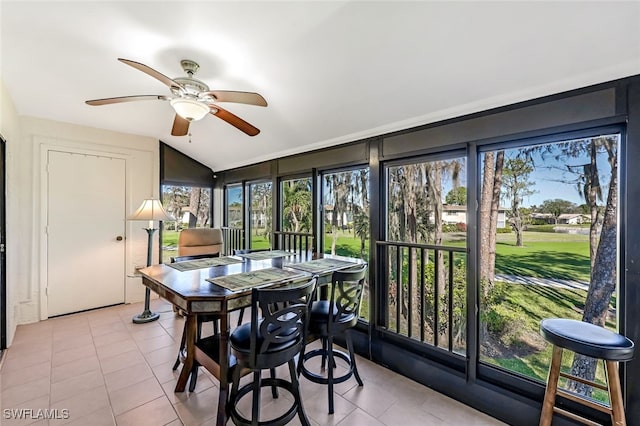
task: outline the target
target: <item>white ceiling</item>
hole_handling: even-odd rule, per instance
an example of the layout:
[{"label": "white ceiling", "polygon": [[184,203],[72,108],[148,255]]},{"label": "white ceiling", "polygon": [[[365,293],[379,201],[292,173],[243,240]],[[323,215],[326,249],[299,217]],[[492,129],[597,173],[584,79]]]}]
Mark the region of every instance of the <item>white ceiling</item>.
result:
[{"label": "white ceiling", "polygon": [[[1,76],[20,114],[152,137],[163,141],[218,171],[285,155],[346,142],[626,76],[640,74],[640,2],[483,2],[405,2],[393,1],[299,2],[213,2],[154,2],[0,1]],[[183,76],[180,59],[193,59],[202,66],[196,76],[214,89],[260,92],[269,102],[268,108],[228,103],[220,105],[261,129],[259,136],[250,137],[212,115],[191,125],[192,138],[170,136],[174,111],[167,102],[147,101],[92,107],[83,102],[88,99],[144,94],[170,95],[168,88],[146,74],[117,61],[118,56],[143,63],[172,78]]]}]

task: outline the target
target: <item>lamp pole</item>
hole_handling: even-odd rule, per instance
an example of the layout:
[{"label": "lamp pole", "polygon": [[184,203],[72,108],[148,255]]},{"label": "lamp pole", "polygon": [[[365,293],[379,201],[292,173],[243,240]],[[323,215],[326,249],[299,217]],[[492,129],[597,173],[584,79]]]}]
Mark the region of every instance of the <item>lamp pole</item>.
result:
[{"label": "lamp pole", "polygon": [[[133,323],[139,324],[151,322],[159,319],[159,313],[151,312],[150,307],[150,291],[149,287],[145,287],[144,311],[140,314],[136,315],[132,318]],[[146,265],[147,267],[151,266],[152,262],[152,252],[153,244],[152,246],[153,235],[156,230],[155,228],[150,227],[148,228],[144,228],[148,234],[148,240],[147,261]]]},{"label": "lamp pole", "polygon": [[[148,228],[144,228],[148,234],[147,253],[147,267],[152,265],[153,233],[158,229],[154,227],[154,221],[175,220],[170,214],[166,212],[159,200],[155,199],[146,199],[136,211],[128,217],[128,220],[148,220],[149,224]],[[133,323],[139,324],[151,322],[156,320],[160,317],[158,313],[151,312],[150,307],[150,288],[145,286],[145,291],[144,308],[143,313],[133,316]]]}]

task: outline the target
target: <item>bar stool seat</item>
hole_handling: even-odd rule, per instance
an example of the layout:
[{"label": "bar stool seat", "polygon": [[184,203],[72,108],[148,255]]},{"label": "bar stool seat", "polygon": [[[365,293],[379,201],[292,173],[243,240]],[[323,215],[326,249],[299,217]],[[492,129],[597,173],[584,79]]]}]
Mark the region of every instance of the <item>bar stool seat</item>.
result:
[{"label": "bar stool seat", "polygon": [[[613,425],[626,425],[617,363],[632,359],[634,352],[634,343],[626,337],[590,323],[569,319],[552,318],[543,320],[540,325],[540,333],[548,341],[553,344],[553,354],[548,378],[539,426],[547,426],[551,424],[553,413],[557,412],[570,418],[588,424],[594,423],[578,415],[555,406],[555,399],[557,394],[576,402],[610,414]],[[563,348],[579,354],[604,361],[607,385],[604,386],[560,371]],[[559,376],[608,391],[610,406],[595,403],[578,395],[558,388],[558,382]]]}]

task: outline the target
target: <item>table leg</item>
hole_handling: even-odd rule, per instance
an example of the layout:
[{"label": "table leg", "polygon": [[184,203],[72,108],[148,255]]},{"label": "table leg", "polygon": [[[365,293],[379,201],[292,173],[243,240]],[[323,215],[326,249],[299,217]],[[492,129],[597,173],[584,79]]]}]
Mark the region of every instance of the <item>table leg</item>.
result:
[{"label": "table leg", "polygon": [[184,391],[190,375],[195,357],[195,344],[197,323],[195,314],[187,314],[185,319],[186,323],[186,357],[183,364],[182,369],[175,388],[174,392],[182,392]]},{"label": "table leg", "polygon": [[226,425],[228,418],[228,412],[227,405],[229,393],[229,370],[230,350],[228,341],[230,333],[229,324],[229,313],[222,315],[220,319],[219,359],[220,372],[219,385],[219,396],[216,426],[222,426]]}]

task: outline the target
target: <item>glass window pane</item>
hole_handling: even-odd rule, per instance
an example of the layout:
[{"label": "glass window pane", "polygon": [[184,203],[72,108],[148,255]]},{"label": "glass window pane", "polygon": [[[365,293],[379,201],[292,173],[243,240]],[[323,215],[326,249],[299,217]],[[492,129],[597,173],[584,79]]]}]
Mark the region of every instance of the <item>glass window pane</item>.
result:
[{"label": "glass window pane", "polygon": [[162,222],[162,262],[168,263],[171,257],[177,255],[177,245],[178,233],[181,229],[195,227],[211,227],[211,189],[191,186],[162,185],[162,203],[166,210],[176,218],[176,222]]},{"label": "glass window pane", "polygon": [[[322,199],[324,216],[323,221],[324,253],[360,258],[369,262],[369,172],[368,168],[328,173],[323,174],[322,179],[323,184]],[[360,310],[360,316],[368,322],[369,308],[369,290],[367,282]]]},{"label": "glass window pane", "polygon": [[386,279],[388,288],[387,305],[387,323],[389,330],[434,346],[442,347],[462,354],[466,353],[466,272],[467,268],[466,249],[467,210],[466,203],[466,159],[461,157],[453,159],[404,164],[385,168],[387,189],[386,240],[391,244],[386,246]]},{"label": "glass window pane", "polygon": [[226,222],[226,226],[234,228],[243,228],[243,195],[241,183],[236,185],[230,185],[226,187],[226,203],[225,207],[226,209],[225,214]]},{"label": "glass window pane", "polygon": [[271,237],[273,229],[272,224],[272,182],[265,182],[263,183],[253,183],[249,185],[249,193],[251,209],[250,231],[250,249],[266,249],[271,248]]},{"label": "glass window pane", "polygon": [[289,232],[301,232],[312,233],[312,179],[308,177],[297,179],[285,180],[281,182],[282,198],[282,207],[281,211],[282,219],[282,231]]},{"label": "glass window pane", "polygon": [[[551,317],[570,318],[587,321],[616,330],[616,291],[618,283],[618,178],[617,167],[620,138],[618,133],[596,137],[489,152],[482,154],[481,174],[480,232],[481,324],[481,360],[509,371],[542,382],[546,381],[551,353],[551,348],[539,334],[539,320]],[[595,371],[595,363],[580,356],[565,356],[564,364],[568,370],[588,372],[586,377],[603,379],[602,371]],[[606,393],[575,382],[569,385],[572,391],[588,394],[601,401],[607,401]],[[598,290],[590,284],[598,282]]]}]

